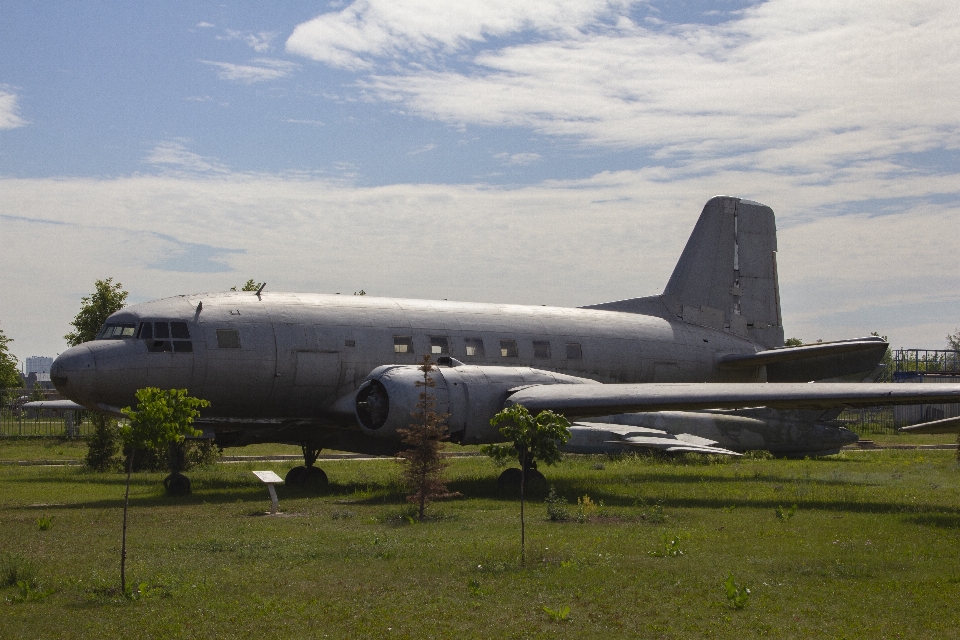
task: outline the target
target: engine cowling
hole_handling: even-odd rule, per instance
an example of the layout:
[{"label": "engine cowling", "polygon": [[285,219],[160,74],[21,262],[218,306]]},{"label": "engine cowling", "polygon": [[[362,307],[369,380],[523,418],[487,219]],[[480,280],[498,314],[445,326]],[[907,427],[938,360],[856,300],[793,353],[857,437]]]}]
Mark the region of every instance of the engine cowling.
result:
[{"label": "engine cowling", "polygon": [[[451,358],[442,358],[450,364],[436,367],[429,373],[436,387],[426,389],[435,399],[434,411],[438,414],[448,414],[447,424],[452,440],[465,444],[476,444],[501,441],[498,430],[490,425],[490,419],[503,408],[508,397],[518,389],[532,385],[551,384],[599,384],[592,380],[526,367],[473,366],[461,363]],[[423,382],[423,372],[416,365],[386,365],[374,369],[357,391],[355,403],[356,417],[363,431],[377,437],[400,440],[397,430],[409,426],[424,387],[416,385]]]}]

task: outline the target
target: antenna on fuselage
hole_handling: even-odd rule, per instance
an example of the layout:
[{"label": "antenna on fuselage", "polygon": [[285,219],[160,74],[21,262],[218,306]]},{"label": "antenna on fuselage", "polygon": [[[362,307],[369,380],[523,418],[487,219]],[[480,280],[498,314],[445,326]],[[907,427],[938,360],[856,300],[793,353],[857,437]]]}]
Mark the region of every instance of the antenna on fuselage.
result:
[{"label": "antenna on fuselage", "polygon": [[259,287],[256,291],[256,296],[257,296],[259,300],[261,296],[261,293],[265,287],[266,283],[266,282],[262,283],[261,283]]}]

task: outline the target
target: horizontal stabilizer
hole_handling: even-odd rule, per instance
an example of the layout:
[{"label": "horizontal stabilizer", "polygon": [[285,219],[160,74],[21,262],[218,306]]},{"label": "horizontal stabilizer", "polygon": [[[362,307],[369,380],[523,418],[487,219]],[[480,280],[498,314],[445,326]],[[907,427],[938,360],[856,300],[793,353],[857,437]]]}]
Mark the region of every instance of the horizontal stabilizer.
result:
[{"label": "horizontal stabilizer", "polygon": [[880,338],[874,337],[869,337],[860,339],[825,343],[820,343],[761,351],[753,354],[737,354],[720,357],[718,364],[720,369],[743,369],[788,362],[792,362],[824,356],[836,355],[867,351],[879,351],[881,355],[887,348],[887,343]]},{"label": "horizontal stabilizer", "polygon": [[685,433],[673,434],[656,429],[609,423],[574,422],[571,428],[571,438],[563,450],[572,453],[616,453],[622,451],[624,447],[654,449],[666,452],[677,453],[686,452],[738,456],[742,454],[715,446],[716,441]]},{"label": "horizontal stabilizer", "polygon": [[50,410],[87,410],[87,408],[72,401],[68,400],[52,400],[48,401],[34,401],[25,403],[21,406],[25,409],[41,410],[43,409]]},{"label": "horizontal stabilizer", "polygon": [[955,417],[914,425],[902,427],[898,429],[899,432],[913,434],[935,434],[960,433],[960,417]]},{"label": "horizontal stabilizer", "polygon": [[960,403],[960,384],[917,385],[912,384],[849,383],[654,383],[648,384],[549,385],[540,385],[521,388],[507,399],[506,406],[520,404],[532,412],[552,410],[571,418],[594,417],[622,413],[765,407],[776,409],[823,409],[888,405]]}]

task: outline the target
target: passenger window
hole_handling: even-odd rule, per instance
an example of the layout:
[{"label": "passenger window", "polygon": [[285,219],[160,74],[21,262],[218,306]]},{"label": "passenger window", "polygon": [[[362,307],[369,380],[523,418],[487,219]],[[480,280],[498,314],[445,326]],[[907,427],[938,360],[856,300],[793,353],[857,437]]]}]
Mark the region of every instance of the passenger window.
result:
[{"label": "passenger window", "polygon": [[394,349],[395,353],[400,354],[413,353],[413,342],[411,337],[399,336],[394,336]]},{"label": "passenger window", "polygon": [[534,353],[534,357],[538,359],[550,359],[551,355],[550,345],[550,341],[533,341]]},{"label": "passenger window", "polygon": [[582,354],[581,345],[578,343],[566,343],[566,359],[571,360],[577,360],[582,359]]},{"label": "passenger window", "polygon": [[347,339],[345,339],[344,344],[345,347],[354,347],[357,345],[356,344],[355,340]]},{"label": "passenger window", "polygon": [[484,349],[483,340],[480,338],[465,338],[466,351],[466,355],[474,357],[484,357],[485,354]]},{"label": "passenger window", "polygon": [[241,348],[239,333],[237,330],[216,330],[218,348]]},{"label": "passenger window", "polygon": [[448,339],[445,337],[430,337],[431,347],[431,354],[448,354],[449,350]]},{"label": "passenger window", "polygon": [[500,340],[501,357],[518,357],[518,351],[517,344],[516,340]]}]

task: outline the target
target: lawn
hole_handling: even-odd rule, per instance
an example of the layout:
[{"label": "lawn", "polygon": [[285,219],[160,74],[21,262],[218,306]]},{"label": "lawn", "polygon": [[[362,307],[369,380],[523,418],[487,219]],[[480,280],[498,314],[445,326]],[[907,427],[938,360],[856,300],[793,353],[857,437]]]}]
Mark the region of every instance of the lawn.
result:
[{"label": "lawn", "polygon": [[[282,475],[292,463],[235,463],[191,472],[195,494],[178,500],[163,496],[160,474],[137,474],[131,492],[128,577],[143,590],[133,602],[117,595],[123,475],[91,473],[79,467],[0,467],[0,581],[16,569],[25,583],[0,589],[0,637],[334,637],[745,637],[960,637],[956,604],[960,595],[960,472],[952,451],[883,450],[845,453],[825,459],[792,461],[755,458],[707,464],[701,459],[567,457],[561,465],[545,470],[548,480],[568,502],[569,521],[549,522],[542,494],[528,504],[527,563],[519,565],[518,499],[498,491],[494,463],[482,458],[454,459],[449,469],[450,486],[464,497],[433,504],[429,521],[411,525],[397,482],[399,467],[394,461],[324,461],[332,485],[318,496],[279,486],[281,516],[269,517],[267,491],[249,471],[270,468]],[[732,574],[737,585],[751,590],[742,609],[728,601],[723,582]],[[583,523],[577,521],[577,496],[602,505]]]}]

